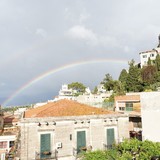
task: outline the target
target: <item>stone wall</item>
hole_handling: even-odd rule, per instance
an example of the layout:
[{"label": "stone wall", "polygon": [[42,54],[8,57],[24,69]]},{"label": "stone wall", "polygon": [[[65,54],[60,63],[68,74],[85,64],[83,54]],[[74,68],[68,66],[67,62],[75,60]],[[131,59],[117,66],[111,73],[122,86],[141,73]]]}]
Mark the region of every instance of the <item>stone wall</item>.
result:
[{"label": "stone wall", "polygon": [[[129,138],[129,133],[128,122],[129,124],[128,116],[122,115],[117,115],[100,115],[72,117],[44,118],[40,118],[36,119],[34,118],[22,119],[21,124],[21,159],[28,160],[35,159],[36,153],[40,153],[40,135],[44,133],[51,133],[51,146],[52,146],[51,150],[53,151],[58,150],[58,157],[62,159],[67,157],[68,160],[72,159],[75,155],[77,146],[77,131],[86,131],[86,146],[87,148],[91,146],[93,150],[100,149],[104,149],[104,144],[107,144],[106,135],[106,128],[115,128],[115,141],[119,143],[119,139],[125,138]],[[61,143],[62,147],[57,148],[57,144]]]}]

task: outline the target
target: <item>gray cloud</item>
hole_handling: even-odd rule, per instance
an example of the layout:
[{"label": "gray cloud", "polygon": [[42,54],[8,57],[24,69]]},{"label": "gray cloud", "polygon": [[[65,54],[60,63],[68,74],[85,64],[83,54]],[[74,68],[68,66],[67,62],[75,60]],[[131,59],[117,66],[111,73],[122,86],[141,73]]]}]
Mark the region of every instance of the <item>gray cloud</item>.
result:
[{"label": "gray cloud", "polygon": [[[0,71],[1,75],[0,84],[0,105],[23,86],[27,83],[46,72],[75,62],[96,59],[112,59],[112,63],[107,62],[103,63],[80,65],[54,74],[43,79],[32,85],[14,97],[7,105],[12,105],[30,103],[47,100],[56,95],[63,83],[70,83],[74,81],[80,81],[92,88],[100,82],[106,73],[110,73],[115,78],[117,78],[121,70],[128,67],[127,62],[133,58],[139,63],[139,52],[157,47],[160,24],[158,17],[160,13],[159,7],[160,3],[158,0],[133,0],[135,1],[127,0],[118,1],[100,0],[102,1],[95,0],[91,1],[79,0],[47,1],[37,0],[33,1],[29,0],[16,0],[13,2],[9,0],[0,0],[0,7]],[[120,64],[120,60],[124,62]]]}]

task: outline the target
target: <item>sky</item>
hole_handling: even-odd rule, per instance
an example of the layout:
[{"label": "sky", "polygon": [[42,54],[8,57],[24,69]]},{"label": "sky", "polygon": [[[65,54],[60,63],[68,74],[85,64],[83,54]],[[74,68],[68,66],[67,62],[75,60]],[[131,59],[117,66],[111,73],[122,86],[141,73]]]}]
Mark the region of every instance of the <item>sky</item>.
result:
[{"label": "sky", "polygon": [[128,62],[133,58],[137,64],[140,62],[139,53],[145,51],[155,48],[158,44],[158,36],[160,33],[160,23],[159,19],[160,11],[159,7],[160,5],[160,0],[82,0],[7,0],[1,0],[0,3],[0,87],[0,103],[2,106],[9,106],[24,105],[42,102],[53,99],[58,93],[61,88],[62,84],[68,84],[74,82],[79,82],[90,88],[91,90],[101,82],[107,73],[111,74],[114,79],[118,79],[120,73],[122,69],[128,69]]}]

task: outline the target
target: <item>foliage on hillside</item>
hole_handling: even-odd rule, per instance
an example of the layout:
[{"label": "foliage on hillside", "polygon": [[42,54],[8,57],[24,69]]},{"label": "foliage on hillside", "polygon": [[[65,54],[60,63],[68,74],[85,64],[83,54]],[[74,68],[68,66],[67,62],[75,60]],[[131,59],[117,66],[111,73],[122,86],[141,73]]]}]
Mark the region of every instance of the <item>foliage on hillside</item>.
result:
[{"label": "foliage on hillside", "polygon": [[103,151],[104,150],[90,151],[86,152],[82,154],[81,159],[84,160],[134,160],[150,160],[155,156],[160,158],[160,143],[155,143],[147,140],[142,142],[136,139],[132,139],[130,140],[126,140],[123,142],[117,145],[114,145],[112,149],[107,150]]},{"label": "foliage on hillside", "polygon": [[75,91],[77,92],[72,94],[76,94],[74,95],[76,96],[80,95],[84,93],[86,88],[87,87],[83,86],[85,85],[79,82],[71,82],[73,83],[69,84],[68,85],[69,90],[70,88]]},{"label": "foliage on hillside", "polygon": [[134,60],[133,59],[127,64],[129,64],[129,68],[128,71],[124,69],[120,72],[119,78],[118,80],[114,80],[110,74],[106,74],[105,77],[101,83],[103,84],[107,92],[108,91],[113,90],[113,94],[112,97],[116,96],[117,95],[123,95],[127,92],[133,92],[152,91],[156,91],[159,89],[160,85],[160,55],[157,55],[156,59],[154,61],[148,60],[148,65],[141,68],[137,65],[136,65]]}]

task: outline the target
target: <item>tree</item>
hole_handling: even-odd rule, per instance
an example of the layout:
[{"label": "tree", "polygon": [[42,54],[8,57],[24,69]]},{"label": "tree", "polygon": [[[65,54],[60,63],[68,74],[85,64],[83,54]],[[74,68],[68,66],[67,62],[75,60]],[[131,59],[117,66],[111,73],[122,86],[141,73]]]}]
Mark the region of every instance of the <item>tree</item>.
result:
[{"label": "tree", "polygon": [[114,86],[114,81],[111,75],[109,73],[105,75],[105,77],[101,83],[104,84],[105,89],[108,91],[113,90]]},{"label": "tree", "polygon": [[148,66],[152,65],[152,62],[149,56],[147,64]]},{"label": "tree", "polygon": [[126,85],[128,74],[126,70],[124,69],[123,69],[120,74],[119,79],[119,80],[122,84],[125,90],[126,90]]},{"label": "tree", "polygon": [[143,91],[143,86],[142,84],[140,71],[142,71],[137,67],[139,66],[135,65],[135,61],[133,60],[132,59],[129,63],[129,70],[126,83],[126,87],[127,91],[139,92]]},{"label": "tree", "polygon": [[155,60],[155,66],[157,71],[160,71],[160,55],[158,53]]},{"label": "tree", "polygon": [[89,151],[85,153],[82,154],[82,160],[134,160],[132,159],[141,160],[149,160],[153,158],[151,157],[157,157],[155,156],[159,155],[158,158],[160,158],[160,143],[157,142],[157,143],[146,140],[144,141],[140,141],[136,139],[132,139],[128,140],[124,140],[122,143],[113,145],[112,149],[105,150]]},{"label": "tree", "polygon": [[93,91],[93,94],[97,94],[98,90],[97,86],[96,85]]},{"label": "tree", "polygon": [[124,86],[121,81],[116,81],[115,79],[114,83],[114,87],[113,90],[116,96],[117,95],[124,95],[125,93]]},{"label": "tree", "polygon": [[75,89],[77,93],[76,92],[76,96],[77,96],[84,93],[86,88],[82,83],[76,82],[71,82],[73,83],[69,84],[68,85],[69,90],[71,87],[74,91]]},{"label": "tree", "polygon": [[153,84],[155,81],[156,71],[156,67],[152,65],[148,65],[148,66],[143,67],[141,71],[142,81],[145,83],[147,83],[147,85]]}]

